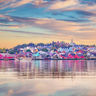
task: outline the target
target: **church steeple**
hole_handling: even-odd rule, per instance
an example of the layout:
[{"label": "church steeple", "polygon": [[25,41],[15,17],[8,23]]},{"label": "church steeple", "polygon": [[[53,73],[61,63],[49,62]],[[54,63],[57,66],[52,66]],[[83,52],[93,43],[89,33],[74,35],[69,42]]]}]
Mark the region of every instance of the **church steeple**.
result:
[{"label": "church steeple", "polygon": [[74,46],[75,44],[72,38],[70,44],[70,45]]},{"label": "church steeple", "polygon": [[73,40],[74,39],[71,39],[71,43],[74,43]]}]

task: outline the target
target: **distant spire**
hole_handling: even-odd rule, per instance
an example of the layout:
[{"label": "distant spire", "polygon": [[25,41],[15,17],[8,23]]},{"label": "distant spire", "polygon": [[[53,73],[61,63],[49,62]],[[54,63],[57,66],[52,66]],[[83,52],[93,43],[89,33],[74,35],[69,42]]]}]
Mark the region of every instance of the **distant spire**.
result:
[{"label": "distant spire", "polygon": [[73,40],[74,39],[71,39],[71,43],[74,43]]},{"label": "distant spire", "polygon": [[75,44],[72,38],[70,44],[71,45],[73,46]]}]

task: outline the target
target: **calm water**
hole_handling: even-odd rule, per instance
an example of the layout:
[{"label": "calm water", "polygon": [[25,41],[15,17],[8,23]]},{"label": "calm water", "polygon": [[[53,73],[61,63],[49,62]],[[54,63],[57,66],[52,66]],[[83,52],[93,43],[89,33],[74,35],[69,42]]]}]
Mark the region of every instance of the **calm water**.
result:
[{"label": "calm water", "polygon": [[72,60],[50,60],[36,60],[38,61],[34,60],[32,62],[26,61],[0,61],[0,96],[96,96],[96,61],[92,60],[76,60],[78,61]]}]

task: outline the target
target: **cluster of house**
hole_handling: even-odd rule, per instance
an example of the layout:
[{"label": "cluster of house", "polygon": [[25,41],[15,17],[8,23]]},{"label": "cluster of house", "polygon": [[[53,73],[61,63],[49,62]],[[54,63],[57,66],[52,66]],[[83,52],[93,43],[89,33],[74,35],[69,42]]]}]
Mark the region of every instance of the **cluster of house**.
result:
[{"label": "cluster of house", "polygon": [[61,47],[61,42],[56,42],[52,45],[51,43],[51,45],[39,46],[41,45],[33,47],[32,46],[30,47],[31,46],[28,47],[20,48],[20,51],[18,55],[17,53],[17,57],[31,57],[33,59],[96,59],[96,48],[95,46],[91,46],[77,45],[75,43],[71,42],[68,46],[67,42],[64,47],[64,45],[62,46]]},{"label": "cluster of house", "polygon": [[0,60],[14,60],[15,59],[15,55],[14,54],[4,53],[0,53]]},{"label": "cluster of house", "polygon": [[[61,42],[54,42],[54,44],[43,45],[33,46],[28,46],[21,48],[17,49],[20,51],[13,53],[15,54],[11,54],[7,53],[5,56],[5,58],[9,57],[7,58],[12,59],[12,57],[17,58],[22,58],[20,57],[24,58],[39,59],[96,59],[96,46],[90,46],[80,45],[76,45],[76,44],[72,42],[69,44],[66,43],[66,45],[64,42],[63,47],[61,43]],[[0,58],[3,58],[4,55],[0,54]]]}]

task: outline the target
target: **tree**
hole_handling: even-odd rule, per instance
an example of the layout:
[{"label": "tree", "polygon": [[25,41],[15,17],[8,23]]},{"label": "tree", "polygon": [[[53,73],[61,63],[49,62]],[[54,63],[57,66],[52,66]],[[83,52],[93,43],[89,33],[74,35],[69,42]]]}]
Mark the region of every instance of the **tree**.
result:
[{"label": "tree", "polygon": [[44,43],[38,43],[37,46],[44,46]]},{"label": "tree", "polygon": [[3,53],[3,51],[4,50],[0,49],[0,53]]},{"label": "tree", "polygon": [[42,51],[47,52],[48,52],[48,49],[47,48],[43,48]]},{"label": "tree", "polygon": [[35,44],[33,43],[29,43],[28,46],[33,47],[35,47]]},{"label": "tree", "polygon": [[6,49],[4,48],[2,49],[0,49],[0,53],[6,53]]},{"label": "tree", "polygon": [[30,52],[31,54],[31,50],[29,49],[27,49],[26,52]]},{"label": "tree", "polygon": [[15,54],[14,50],[13,49],[9,50],[8,54],[9,53],[10,54]]}]

